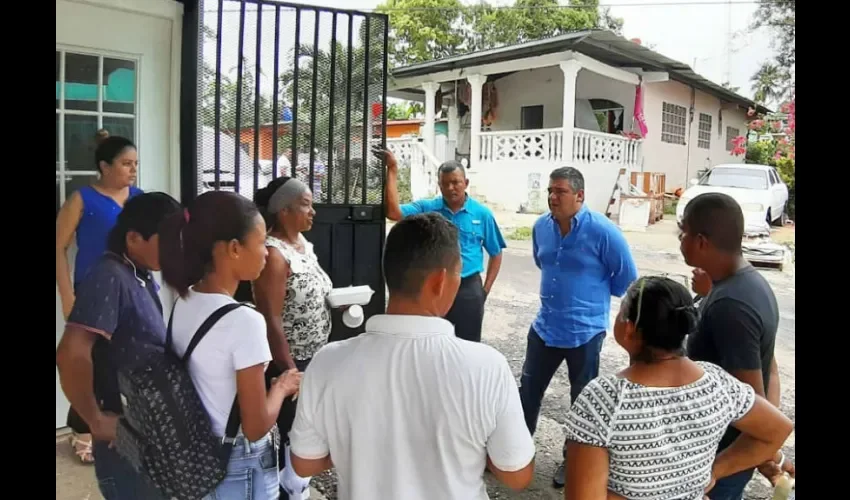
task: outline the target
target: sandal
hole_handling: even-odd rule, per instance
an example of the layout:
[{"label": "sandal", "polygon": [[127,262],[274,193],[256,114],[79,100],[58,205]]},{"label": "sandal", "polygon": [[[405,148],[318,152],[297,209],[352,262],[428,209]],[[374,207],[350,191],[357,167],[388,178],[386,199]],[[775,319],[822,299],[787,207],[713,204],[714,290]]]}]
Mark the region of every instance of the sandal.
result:
[{"label": "sandal", "polygon": [[94,464],[94,457],[92,451],[92,445],[91,440],[87,441],[80,439],[79,435],[73,433],[70,438],[70,443],[74,450],[74,452],[83,464]]}]

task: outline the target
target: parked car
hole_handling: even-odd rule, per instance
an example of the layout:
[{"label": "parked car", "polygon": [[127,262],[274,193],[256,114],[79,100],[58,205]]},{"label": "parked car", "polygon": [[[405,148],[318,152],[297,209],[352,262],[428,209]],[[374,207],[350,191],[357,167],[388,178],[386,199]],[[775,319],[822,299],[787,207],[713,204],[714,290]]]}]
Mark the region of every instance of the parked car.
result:
[{"label": "parked car", "polygon": [[762,226],[764,222],[781,225],[786,221],[786,206],[788,199],[788,189],[774,168],[766,165],[744,164],[726,164],[714,166],[697,179],[692,180],[691,185],[680,197],[676,212],[677,221],[681,222],[685,208],[690,200],[703,193],[724,193],[735,199],[741,207],[744,213],[746,226],[751,227]]}]

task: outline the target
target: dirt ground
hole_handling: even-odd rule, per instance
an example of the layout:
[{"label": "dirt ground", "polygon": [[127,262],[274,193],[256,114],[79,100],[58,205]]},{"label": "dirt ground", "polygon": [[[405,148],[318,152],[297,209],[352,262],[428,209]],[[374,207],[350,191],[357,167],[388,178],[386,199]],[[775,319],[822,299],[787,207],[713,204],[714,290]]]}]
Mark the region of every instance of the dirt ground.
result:
[{"label": "dirt ground", "polygon": [[[538,292],[539,272],[531,260],[531,241],[509,241],[499,278],[493,288],[486,307],[483,334],[483,341],[499,349],[507,358],[515,375],[519,380],[526,344],[526,334],[539,306]],[[488,477],[488,488],[491,498],[506,499],[539,500],[563,498],[563,491],[551,487],[551,478],[561,458],[564,436],[562,424],[569,408],[569,384],[565,365],[556,374],[545,396],[535,439],[538,449],[534,483],[523,492],[514,492],[496,483],[492,477]],[[793,265],[782,272],[774,270],[761,271],[771,284],[779,300],[781,317],[776,349],[782,385],[782,409],[793,421],[795,417],[795,284]],[[643,233],[625,233],[641,275],[669,273],[671,277],[690,276],[690,268],[684,264],[678,249],[675,223],[671,220],[663,220]],[[605,341],[601,357],[601,374],[615,373],[627,365],[627,357],[610,334]],[[772,494],[766,481],[758,473],[749,486],[745,498],[751,500],[770,498]],[[501,225],[530,226],[526,216],[516,215]],[[794,460],[794,433],[783,448],[788,457]],[[619,307],[619,300],[612,300],[612,319]],[[789,239],[793,240],[793,230]]]},{"label": "dirt ground", "polygon": [[[487,302],[482,340],[495,347],[507,357],[515,375],[519,380],[526,344],[526,334],[539,306],[538,290],[539,272],[532,262],[530,241],[508,241],[500,275]],[[563,498],[563,491],[552,488],[551,477],[560,459],[564,436],[562,426],[569,407],[569,386],[566,367],[562,366],[553,379],[544,399],[535,439],[538,449],[534,484],[522,492],[514,492],[496,483],[491,476],[487,476],[489,496],[494,499],[543,500]],[[770,270],[761,271],[772,285],[779,301],[781,318],[776,347],[776,355],[781,374],[783,412],[794,421],[795,417],[795,287],[794,266],[790,265],[782,271]],[[689,276],[690,271],[679,254],[675,223],[667,218],[643,232],[625,233],[641,275],[668,273],[672,275]],[[100,499],[91,467],[81,465],[73,459],[67,440],[57,440],[56,467],[57,478],[56,483],[57,500],[79,500]],[[616,373],[626,365],[627,357],[609,334],[605,341],[601,357],[601,374]],[[496,214],[506,236],[516,228],[531,227],[537,216],[514,214]],[[769,499],[771,494],[766,481],[758,473],[748,487],[746,500]],[[322,478],[314,478],[314,485],[323,490],[329,500],[336,498],[329,475]],[[795,243],[793,226],[779,229],[773,238],[782,243]],[[791,434],[784,448],[786,455],[795,461],[795,434]],[[612,315],[618,310],[619,300],[612,300]],[[323,499],[315,489],[311,499]]]}]

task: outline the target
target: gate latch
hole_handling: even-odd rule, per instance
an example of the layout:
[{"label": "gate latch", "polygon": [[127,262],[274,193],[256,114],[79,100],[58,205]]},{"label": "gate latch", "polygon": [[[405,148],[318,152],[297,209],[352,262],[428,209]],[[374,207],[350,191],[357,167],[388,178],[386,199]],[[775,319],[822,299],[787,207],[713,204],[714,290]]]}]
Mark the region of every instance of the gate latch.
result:
[{"label": "gate latch", "polygon": [[351,219],[355,221],[364,221],[373,219],[373,207],[369,206],[353,206],[352,211]]}]

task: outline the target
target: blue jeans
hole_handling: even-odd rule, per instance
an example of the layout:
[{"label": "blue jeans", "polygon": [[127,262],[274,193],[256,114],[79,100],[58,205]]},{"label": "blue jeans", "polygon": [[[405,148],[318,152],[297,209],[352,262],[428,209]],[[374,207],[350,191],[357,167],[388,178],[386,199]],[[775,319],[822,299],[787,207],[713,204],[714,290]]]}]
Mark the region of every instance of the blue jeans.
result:
[{"label": "blue jeans", "polygon": [[528,334],[526,354],[522,370],[520,385],[520,397],[526,423],[530,433],[534,434],[544,394],[553,376],[563,361],[567,363],[571,402],[575,400],[590,381],[598,376],[601,350],[606,332],[601,332],[585,344],[575,348],[561,348],[547,346],[532,327]]},{"label": "blue jeans", "polygon": [[712,500],[742,500],[745,488],[753,476],[754,469],[749,469],[718,480],[715,485],[707,495]]},{"label": "blue jeans", "polygon": [[160,500],[164,498],[160,492],[141,475],[123,458],[105,442],[99,441],[93,441],[93,454],[95,458],[95,472],[100,491],[105,500]]},{"label": "blue jeans", "polygon": [[272,433],[254,442],[250,442],[242,436],[238,437],[233,447],[226,477],[213,492],[206,496],[203,500],[279,500],[279,484],[277,451],[273,443]]}]

